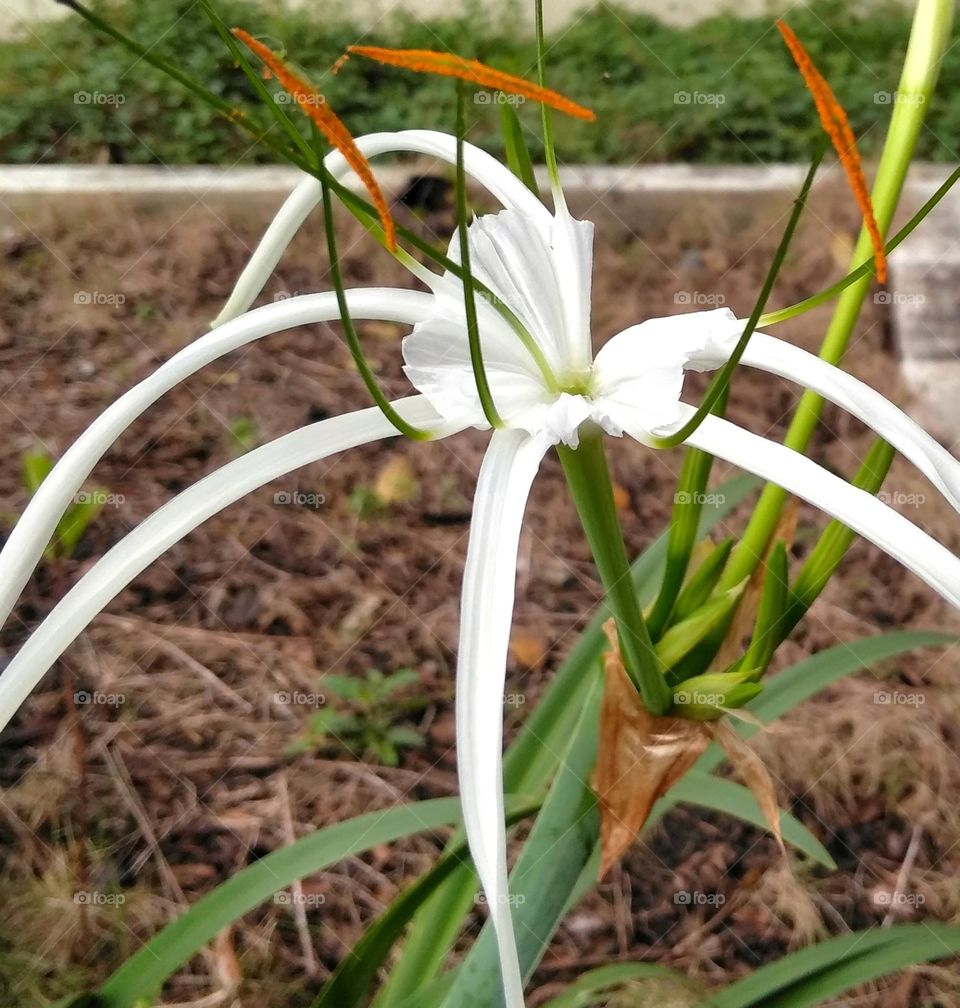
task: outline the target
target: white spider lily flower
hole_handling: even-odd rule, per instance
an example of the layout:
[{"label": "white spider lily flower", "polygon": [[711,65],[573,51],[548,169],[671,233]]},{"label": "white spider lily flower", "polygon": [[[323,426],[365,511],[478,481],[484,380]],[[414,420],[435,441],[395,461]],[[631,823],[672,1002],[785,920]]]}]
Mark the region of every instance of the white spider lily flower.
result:
[{"label": "white spider lily flower", "polygon": [[[562,205],[552,214],[498,163],[467,148],[467,165],[507,208],[474,221],[469,229],[472,272],[491,293],[476,299],[486,377],[503,427],[494,431],[479,475],[463,585],[456,697],[458,768],[466,833],[498,940],[507,1008],[523,1008],[523,982],[515,946],[508,890],[502,783],[502,709],[519,537],[527,497],[542,458],[554,444],[578,445],[580,437],[601,432],[649,443],[678,429],[693,412],[681,399],[684,371],[716,368],[728,358],[744,325],[725,309],[651,320],[617,334],[593,358],[590,338],[591,224],[574,220]],[[160,554],[220,509],[280,475],[341,450],[397,433],[375,408],[308,426],[236,459],[171,500],[107,553],[58,604],[0,676],[0,728],[70,643],[116,594]],[[337,317],[333,294],[315,294],[261,308],[227,322],[177,355],[103,414],[66,454],[30,504],[0,557],[1,613],[5,616],[46,544],[63,510],[99,457],[125,427],[165,390],[220,354],[285,326]],[[888,506],[794,451],[709,415],[687,442],[782,486],[840,520],[907,566],[953,604],[960,605],[960,560]],[[413,324],[403,346],[406,373],[421,395],[395,403],[404,418],[443,437],[470,426],[487,428],[471,365],[460,279],[429,274],[431,294],[389,290],[347,291],[351,313]],[[905,454],[960,508],[960,464],[898,409],[864,384],[810,355],[759,332],[747,348],[743,363],[798,381],[858,416]],[[223,318],[246,307],[319,194],[313,179],[300,185],[263,242]],[[414,131],[359,139],[364,153],[424,148],[450,161],[456,156],[453,137]],[[506,305],[526,330],[526,342],[504,318],[491,299]],[[459,260],[456,238],[447,255]]]}]

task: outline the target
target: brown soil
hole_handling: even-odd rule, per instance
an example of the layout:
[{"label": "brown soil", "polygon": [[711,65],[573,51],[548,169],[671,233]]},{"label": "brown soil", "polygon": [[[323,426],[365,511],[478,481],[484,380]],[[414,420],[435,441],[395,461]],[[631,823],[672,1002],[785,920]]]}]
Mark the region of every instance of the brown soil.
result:
[{"label": "brown soil", "polygon": [[[288,842],[287,815],[298,833],[405,800],[456,793],[451,702],[458,594],[473,485],[485,438],[470,432],[440,445],[389,442],[313,466],[229,509],[168,553],[113,602],[32,698],[2,739],[0,982],[4,1004],[26,1006],[106,975],[164,921],[245,863]],[[925,694],[923,707],[877,707],[871,673],[837,686],[789,717],[759,744],[785,803],[825,842],[841,870],[784,872],[769,837],[724,817],[682,807],[570,915],[536,975],[534,1005],[586,967],[622,957],[658,960],[710,985],[721,984],[814,938],[876,923],[887,914],[875,895],[893,890],[912,839],[917,852],[896,919],[958,919],[957,697],[952,655],[925,651],[876,672]],[[19,476],[22,454],[38,441],[58,455],[108,402],[198,333],[217,310],[277,201],[204,199],[101,199],[22,201],[2,220],[0,340],[6,437],[0,443],[0,509],[14,516],[26,502]],[[238,420],[259,443],[366,401],[336,328],[320,325],[276,335],[218,362],[163,399],[127,432],[96,470],[93,483],[116,494],[69,561],[40,569],[2,636],[6,656],[96,558],[165,500],[237,453]],[[785,200],[746,200],[591,207],[599,223],[594,322],[598,343],[630,323],[679,310],[676,291],[722,292],[735,312],[747,314],[778,237]],[[332,967],[403,885],[430,865],[444,837],[425,835],[341,864],[307,883],[326,902],[308,918],[316,962],[311,974],[290,908],[267,904],[168,985],[169,1003],[190,1001],[222,988],[238,968],[245,978],[233,1005],[306,1005]],[[601,593],[554,459],[549,459],[534,492],[522,544],[515,622],[525,661],[511,664],[508,688],[526,699],[509,728],[533,705]],[[338,749],[292,754],[311,713],[275,702],[278,691],[318,692],[328,671],[350,675],[415,668],[426,707],[398,716],[427,739],[391,769]],[[960,627],[960,622],[917,580],[877,550],[860,543],[777,660],[779,667],[841,641],[897,627]],[[665,522],[681,457],[625,442],[610,445],[616,480],[630,497],[622,518],[631,550],[643,549]],[[837,275],[856,219],[845,201],[821,192],[789,260],[773,301],[793,302]],[[743,371],[736,380],[729,416],[760,433],[780,434],[798,396],[793,386]],[[868,304],[849,355],[849,367],[895,400],[905,401],[881,308]],[[960,1005],[958,970],[943,963],[898,977],[855,1002],[868,1006]],[[888,482],[910,516],[955,550],[960,545],[956,516],[908,466],[898,461]],[[321,227],[314,218],[289,251],[263,298],[326,287]],[[849,474],[871,441],[860,425],[830,408],[812,455]],[[351,284],[410,284],[405,276],[344,223],[345,265]],[[358,502],[395,458],[406,459],[416,483],[410,500],[358,515]],[[404,391],[394,327],[365,326],[365,341],[393,393]],[[779,335],[813,349],[829,315],[817,310],[781,328]],[[82,889],[126,893],[124,907],[80,907],[72,896]],[[723,909],[678,906],[673,895],[684,888],[725,895]],[[75,707],[71,694],[80,689],[124,694],[123,705]],[[795,557],[806,553],[823,518],[804,506]],[[323,496],[319,508],[278,506],[273,494],[296,490]],[[78,290],[124,295],[123,304],[75,305]],[[433,212],[423,226],[447,227],[444,212]]]}]

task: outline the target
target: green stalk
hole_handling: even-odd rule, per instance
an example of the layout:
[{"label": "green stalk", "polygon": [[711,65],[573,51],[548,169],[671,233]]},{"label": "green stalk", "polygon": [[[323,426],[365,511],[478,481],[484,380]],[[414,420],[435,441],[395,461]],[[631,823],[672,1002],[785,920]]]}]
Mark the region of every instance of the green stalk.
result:
[{"label": "green stalk", "polygon": [[[562,190],[560,184],[559,171],[553,138],[551,110],[546,105],[541,103],[541,116],[544,144],[545,160],[555,199],[562,198]],[[546,87],[545,44],[543,17],[543,0],[535,0],[535,17],[537,60],[537,70],[538,84],[542,87]]]},{"label": "green stalk", "polygon": [[490,426],[496,428],[503,426],[503,421],[495,405],[484,366],[476,307],[473,276],[471,270],[468,232],[466,183],[464,163],[464,136],[466,131],[465,90],[463,81],[458,79],[456,87],[457,94],[456,133],[456,197],[457,225],[461,262],[463,270],[462,280],[466,321],[471,362],[478,394],[485,417]]},{"label": "green stalk", "polygon": [[174,79],[196,97],[203,101],[229,120],[252,135],[258,142],[262,142],[281,157],[307,170],[306,161],[294,151],[272,137],[268,130],[263,129],[240,109],[232,105],[181,70],[174,64],[158,55],[152,47],[145,47],[113,26],[106,20],[76,0],[55,0],[78,14],[91,25],[114,39],[145,62]]},{"label": "green stalk", "polygon": [[[841,522],[834,520],[829,523],[805,561],[792,586],[786,612],[778,629],[779,637],[777,644],[787,637],[816,599],[834,573],[834,572],[857,535]],[[873,444],[851,484],[871,494],[878,493],[895,453],[894,448],[879,437]]]},{"label": "green stalk", "polygon": [[656,716],[664,715],[671,706],[672,698],[643,617],[632,578],[613,493],[613,489],[602,441],[598,430],[583,433],[578,450],[560,444],[557,449],[570,490],[607,596],[607,604],[617,623],[625,667],[650,713]]},{"label": "green stalk", "polygon": [[402,434],[417,441],[430,440],[433,435],[410,424],[399,415],[382,391],[362,349],[357,332],[350,315],[337,252],[333,204],[328,178],[329,174],[320,151],[317,153],[317,167],[321,184],[325,233],[330,262],[330,274],[336,292],[341,321],[348,346],[358,371],[371,397],[389,421]]},{"label": "green stalk", "polygon": [[[793,318],[833,299],[858,280],[873,274],[875,270],[875,261],[872,257],[836,283],[813,295],[787,307],[763,314],[759,319],[758,327],[763,328]],[[960,168],[957,168],[899,231],[885,243],[884,250],[887,256],[901,244],[919,225],[960,179]]]},{"label": "green stalk", "polygon": [[[714,459],[708,453],[692,448],[686,451],[675,495],[668,535],[666,564],[659,592],[647,620],[652,640],[659,640],[667,626],[681,590],[697,535],[706,489]],[[717,409],[722,410],[726,395]]]},{"label": "green stalk", "polygon": [[[872,203],[880,232],[885,235],[890,226],[916,145],[917,137],[939,73],[941,59],[950,33],[953,5],[951,0],[918,0],[906,57],[872,195]],[[763,492],[742,539],[732,556],[721,583],[721,587],[730,587],[751,574],[764,554],[788,495],[782,488],[768,483]],[[838,364],[844,355],[870,286],[869,271],[846,288],[840,298],[820,351],[820,357],[832,364]],[[784,442],[789,447],[800,452],[805,451],[820,420],[824,400],[809,390],[802,396]],[[852,258],[852,266],[858,266],[870,258],[873,249],[865,226],[861,231]]]},{"label": "green stalk", "polygon": [[652,443],[658,448],[674,447],[686,441],[709,413],[713,412],[726,394],[733,373],[738,365],[757,326],[784,261],[804,208],[816,174],[826,148],[825,137],[815,151],[800,192],[796,198],[788,221],[750,316],[732,353],[713,379],[701,403],[691,418],[677,431],[665,437],[655,438]]}]

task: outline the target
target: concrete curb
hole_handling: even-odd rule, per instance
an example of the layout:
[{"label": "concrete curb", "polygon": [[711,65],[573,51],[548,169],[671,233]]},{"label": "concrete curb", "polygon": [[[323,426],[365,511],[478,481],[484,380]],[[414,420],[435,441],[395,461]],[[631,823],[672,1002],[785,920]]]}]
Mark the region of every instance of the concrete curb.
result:
[{"label": "concrete curb", "polygon": [[[297,169],[281,166],[230,168],[201,166],[44,165],[34,166],[0,165],[0,193],[14,194],[129,193],[138,194],[216,192],[231,193],[276,192],[291,189],[303,175]],[[789,191],[800,187],[806,169],[800,165],[778,164],[769,166],[719,166],[655,165],[631,167],[611,166],[572,166],[561,169],[562,183],[571,191],[634,193],[653,192],[719,192],[742,193]],[[437,171],[436,162],[418,159],[401,164],[378,168],[378,177],[387,189],[398,189],[413,173]],[[834,169],[823,171],[820,184],[836,176]],[[538,174],[544,183],[547,177],[542,170]]]}]

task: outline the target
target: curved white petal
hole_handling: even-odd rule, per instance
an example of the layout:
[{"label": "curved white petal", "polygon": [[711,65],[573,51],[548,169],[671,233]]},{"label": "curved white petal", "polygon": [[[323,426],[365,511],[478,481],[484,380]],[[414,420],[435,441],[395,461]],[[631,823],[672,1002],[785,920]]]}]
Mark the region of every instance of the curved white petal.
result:
[{"label": "curved white petal", "polygon": [[[727,308],[651,319],[622,331],[607,342],[597,354],[594,366],[595,419],[610,433],[617,434],[627,430],[640,440],[649,441],[649,431],[676,423],[685,409],[680,399],[685,369],[698,369],[697,359],[706,349],[720,345],[729,356],[731,334],[735,343],[743,326]],[[702,365],[703,369],[716,366],[712,358]],[[641,430],[648,433],[640,438]]]},{"label": "curved white petal", "polygon": [[[733,463],[778,485],[821,509],[879,547],[918,576],[953,605],[960,607],[960,560],[942,545],[877,498],[852,486],[797,452],[745,430],[721,418],[709,415],[685,443]],[[688,406],[685,419],[694,413]]]},{"label": "curved white petal", "polygon": [[[298,184],[274,219],[241,275],[229,299],[213,324],[219,325],[245,311],[260,292],[279,261],[283,252],[306,218],[322,199],[318,179],[308,176]],[[545,234],[549,233],[552,217],[544,206],[509,169],[485,152],[471,144],[464,143],[464,166],[466,174],[480,183],[505,207],[519,210]],[[416,153],[434,157],[451,164],[456,164],[456,141],[454,137],[438,131],[420,130],[367,134],[357,138],[356,143],[365,157],[370,158],[387,153]],[[340,151],[334,151],[325,158],[328,170],[339,180],[352,170]]]},{"label": "curved white petal", "polygon": [[755,333],[748,344],[742,363],[799,383],[846,410],[870,427],[913,463],[944,495],[956,509],[960,511],[960,462],[911,418],[877,391],[844,371],[797,347],[763,333]]},{"label": "curved white petal", "polygon": [[[4,727],[26,697],[61,654],[113,597],[161,554],[217,512],[261,486],[289,472],[343,450],[397,434],[377,406],[309,425],[256,449],[213,472],[161,507],[107,552],[67,594],[29,638],[0,676],[0,730]],[[440,437],[456,432],[456,428],[441,421],[424,397],[416,396],[393,403],[402,416],[415,425],[432,427]]]},{"label": "curved white petal", "polygon": [[[207,364],[236,348],[283,329],[340,318],[339,308],[333,291],[295,297],[256,309],[211,332],[185,347],[148,377],[118,399],[94,421],[63,455],[26,507],[0,554],[0,626],[5,621],[64,513],[96,463],[132,421],[171,388]],[[429,313],[433,299],[431,295],[410,291],[373,288],[347,291],[351,313],[358,318],[376,318],[412,325]]]},{"label": "curved white petal", "polygon": [[[592,223],[576,221],[562,208],[563,218],[551,217],[550,233],[544,234],[521,211],[508,209],[476,218],[468,228],[472,275],[517,316],[559,383],[586,383],[591,365],[589,317],[592,257]],[[416,326],[403,343],[405,370],[413,385],[428,396],[442,415],[472,417],[472,422],[483,426],[484,418],[472,367],[461,280],[449,272],[430,282],[436,297],[432,314]],[[485,371],[497,410],[509,425],[535,431],[544,410],[556,401],[558,392],[549,390],[539,365],[513,329],[485,297],[475,299]],[[459,238],[454,235],[447,254],[455,262],[460,263]]]},{"label": "curved white petal", "polygon": [[465,828],[473,860],[486,896],[499,947],[506,1008],[523,1008],[522,986],[508,893],[502,769],[502,741],[504,680],[515,589],[517,553],[523,513],[531,485],[545,451],[546,442],[518,431],[500,430],[493,434],[478,478],[463,585],[456,695],[457,762]]}]

